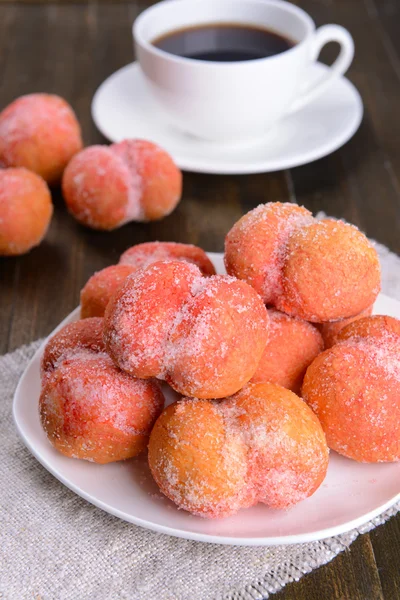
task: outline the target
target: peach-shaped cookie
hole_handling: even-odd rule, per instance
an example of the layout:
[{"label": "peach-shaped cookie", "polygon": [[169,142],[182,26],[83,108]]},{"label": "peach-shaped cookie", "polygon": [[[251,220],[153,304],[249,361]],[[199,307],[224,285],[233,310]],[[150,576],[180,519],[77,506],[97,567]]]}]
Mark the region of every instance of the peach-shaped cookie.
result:
[{"label": "peach-shaped cookie", "polygon": [[283,269],[283,291],[276,303],[277,308],[292,315],[314,322],[330,321],[355,316],[373,304],[380,289],[380,268],[377,253],[365,236],[356,227],[340,221],[327,220],[317,222],[294,232],[288,241]]},{"label": "peach-shaped cookie", "polygon": [[189,244],[170,242],[162,242],[157,241],[153,242],[149,242],[136,245],[130,248],[123,253],[120,258],[120,264],[128,264],[137,269],[146,267],[155,262],[170,260],[187,262],[198,266],[204,276],[215,274],[215,268],[205,252],[199,247]]},{"label": "peach-shaped cookie", "polygon": [[262,502],[271,508],[287,508],[310,496],[321,484],[326,474],[328,462],[328,450],[324,434],[318,420],[306,404],[292,392],[274,384],[249,384],[233,396],[219,402],[215,401],[184,399],[168,407],[157,420],[150,437],[148,458],[151,471],[162,492],[180,507],[200,516],[212,518],[224,517],[234,514],[240,509]]},{"label": "peach-shaped cookie", "polygon": [[102,464],[134,457],[146,448],[151,429],[164,404],[164,399],[157,382],[135,379],[119,370],[105,353],[77,353],[75,357],[64,360],[46,381],[40,397],[40,420],[49,440],[56,449],[68,457],[84,459]]},{"label": "peach-shaped cookie", "polygon": [[90,278],[81,291],[80,297],[81,311],[81,318],[84,319],[90,317],[100,317],[104,316],[105,311],[111,297],[120,287],[131,273],[135,270],[134,267],[128,264],[120,264],[107,267],[97,272]]},{"label": "peach-shaped cookie", "polygon": [[80,126],[72,109],[66,101],[58,96],[46,94],[30,94],[16,99],[0,113],[0,164],[9,167],[25,167],[41,176],[50,184],[58,183],[66,166],[70,160],[82,147],[82,142]]},{"label": "peach-shaped cookie", "polygon": [[0,255],[6,255],[10,256],[24,254],[40,243],[45,236],[51,220],[53,209],[50,192],[44,180],[37,175],[23,168],[12,168],[8,169],[0,169]]},{"label": "peach-shaped cookie", "polygon": [[130,275],[120,289],[112,298],[106,310],[104,327],[106,347],[116,364],[136,377],[156,377],[166,380],[178,393],[203,398],[214,398],[227,396],[237,391],[250,380],[258,365],[268,337],[268,315],[261,299],[253,289],[244,282],[225,276],[203,277],[196,266],[183,262],[168,261],[155,263]]},{"label": "peach-shaped cookie", "polygon": [[223,412],[218,404],[205,400],[185,399],[167,407],[157,420],[150,436],[149,449],[149,466],[156,482],[163,493],[180,507],[197,515],[212,518],[224,517],[235,513],[246,503],[247,493],[247,448],[241,436],[237,436],[235,428],[227,428]]},{"label": "peach-shaped cookie", "polygon": [[78,352],[87,351],[95,353],[106,351],[103,341],[103,318],[89,318],[71,323],[65,326],[53,336],[49,340],[46,345],[43,354],[41,362],[41,372],[43,382],[65,358],[72,356]]},{"label": "peach-shaped cookie", "polygon": [[82,224],[95,229],[112,230],[130,221],[144,221],[161,219],[173,211],[181,198],[182,188],[182,174],[167,152],[151,142],[140,140],[127,140],[110,146],[93,146],[85,149],[74,157],[65,171],[62,183],[63,194],[69,212]]},{"label": "peach-shaped cookie", "polygon": [[281,272],[284,256],[285,246],[292,232],[297,228],[313,222],[312,214],[306,209],[290,203],[281,203],[277,202],[260,205],[246,214],[237,222],[227,234],[225,242],[225,264],[228,274],[244,280],[253,286],[267,304],[274,304],[277,298],[281,294],[282,278]]},{"label": "peach-shaped cookie", "polygon": [[226,237],[225,250],[225,263],[228,273],[248,282],[259,292],[265,302],[290,315],[313,322],[333,321],[353,317],[368,308],[375,300],[380,288],[380,269],[378,255],[368,239],[355,227],[340,221],[328,220],[316,221],[306,209],[291,204],[269,203],[251,211],[236,223]]},{"label": "peach-shaped cookie", "polygon": [[361,462],[390,462],[400,460],[400,324],[398,320],[388,317],[377,316],[365,318],[350,324],[339,333],[337,344],[317,357],[307,370],[304,380],[302,390],[303,397],[319,417],[330,447],[345,456]]},{"label": "peach-shaped cookie", "polygon": [[287,315],[271,308],[269,312],[269,335],[267,344],[256,372],[250,380],[255,383],[264,382],[276,383],[296,393],[300,392],[302,382],[307,368],[318,354],[323,350],[324,346],[322,337],[318,330],[310,323]]}]

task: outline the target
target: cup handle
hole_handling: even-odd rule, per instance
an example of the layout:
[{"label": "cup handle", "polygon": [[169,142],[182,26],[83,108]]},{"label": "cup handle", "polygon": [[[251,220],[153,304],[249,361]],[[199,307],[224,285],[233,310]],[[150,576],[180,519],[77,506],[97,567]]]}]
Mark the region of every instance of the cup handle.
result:
[{"label": "cup handle", "polygon": [[352,37],[346,29],[338,25],[331,24],[323,26],[316,30],[312,44],[311,57],[311,61],[316,61],[323,46],[330,42],[338,42],[341,47],[339,55],[326,74],[308,88],[302,94],[290,107],[288,112],[291,113],[300,109],[320,94],[326,90],[331,83],[345,73],[349,67],[353,59],[354,53],[354,42]]}]

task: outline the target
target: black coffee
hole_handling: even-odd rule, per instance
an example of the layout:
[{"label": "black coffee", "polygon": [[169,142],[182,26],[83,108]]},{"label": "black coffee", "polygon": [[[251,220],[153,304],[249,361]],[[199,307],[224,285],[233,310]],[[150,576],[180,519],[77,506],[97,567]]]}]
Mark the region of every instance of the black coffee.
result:
[{"label": "black coffee", "polygon": [[208,24],[176,30],[155,39],[152,43],[158,48],[173,55],[205,61],[226,62],[245,61],[264,58],[279,54],[294,46],[294,42],[279,34],[264,28],[242,24]]}]

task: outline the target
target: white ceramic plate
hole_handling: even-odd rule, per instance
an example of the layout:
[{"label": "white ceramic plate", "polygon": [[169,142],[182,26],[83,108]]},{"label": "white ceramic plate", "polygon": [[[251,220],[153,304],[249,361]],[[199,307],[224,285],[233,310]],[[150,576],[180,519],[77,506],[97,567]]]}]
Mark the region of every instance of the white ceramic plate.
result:
[{"label": "white ceramic plate", "polygon": [[[175,129],[162,118],[149,95],[144,78],[137,63],[132,63],[111,75],[97,90],[92,103],[92,117],[98,129],[111,141],[117,142],[127,138],[143,138],[157,143],[170,153],[179,167],[187,171],[222,174],[243,174],[275,171],[294,167],[311,162],[333,152],[349,140],[359,127],[363,112],[363,106],[359,93],[350,81],[342,77],[333,82],[329,89],[301,110],[285,118],[263,139],[244,145],[224,144],[204,141]],[[325,74],[328,67],[316,62],[309,79],[316,80]]]},{"label": "white ceramic plate", "polygon": [[[38,400],[40,392],[40,377],[39,370],[44,344],[37,352],[25,371],[16,390],[13,409],[14,417],[19,433],[27,447],[43,466],[70,489],[100,508],[122,519],[155,531],[198,541],[236,545],[270,545],[298,543],[321,539],[347,531],[362,524],[381,513],[400,499],[400,463],[384,464],[360,464],[340,456],[332,451],[326,480],[315,494],[289,511],[270,510],[263,504],[241,511],[235,516],[222,520],[205,520],[178,509],[160,493],[150,474],[145,456],[128,461],[106,465],[99,465],[65,457],[57,452],[49,443],[40,425],[38,411]],[[400,317],[400,303],[381,294],[375,304],[375,312]],[[209,254],[218,271],[223,272],[222,254]],[[57,329],[79,318],[79,309],[75,309],[60,325]]]}]

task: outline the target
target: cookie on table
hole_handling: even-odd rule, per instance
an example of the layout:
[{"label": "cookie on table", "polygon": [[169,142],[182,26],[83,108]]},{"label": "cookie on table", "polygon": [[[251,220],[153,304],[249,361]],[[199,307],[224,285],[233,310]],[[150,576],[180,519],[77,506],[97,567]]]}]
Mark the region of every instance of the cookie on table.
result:
[{"label": "cookie on table", "polygon": [[182,190],[182,174],[168,153],[152,142],[141,140],[126,140],[110,146],[92,146],[85,149],[73,158],[65,171],[62,182],[63,196],[69,211],[76,220],[87,227],[100,230],[113,230],[131,221],[143,222],[161,219],[167,216],[175,209],[181,198]]},{"label": "cookie on table", "polygon": [[16,99],[0,113],[0,165],[7,167],[24,167],[39,175],[50,185],[58,184],[65,168],[74,155],[82,149],[81,129],[74,112],[70,105],[61,97],[54,95],[40,93],[26,95]]},{"label": "cookie on table", "polygon": [[49,189],[45,181],[39,176],[24,168],[9,168],[0,170],[0,255],[7,256],[18,256],[26,253],[41,243],[47,232],[53,212],[53,207]]}]

